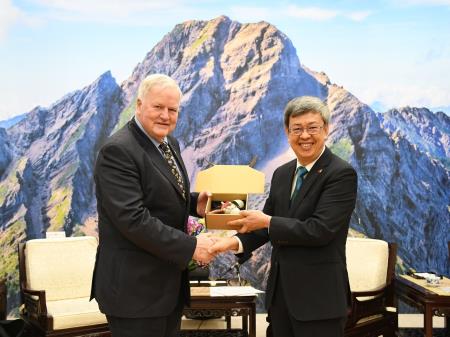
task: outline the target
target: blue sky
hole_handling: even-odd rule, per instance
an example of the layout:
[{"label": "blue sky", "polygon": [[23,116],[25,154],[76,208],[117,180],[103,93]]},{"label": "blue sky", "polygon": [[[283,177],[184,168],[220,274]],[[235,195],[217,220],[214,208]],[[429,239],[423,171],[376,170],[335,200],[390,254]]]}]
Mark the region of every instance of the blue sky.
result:
[{"label": "blue sky", "polygon": [[293,41],[302,64],[316,71],[324,71],[334,83],[341,85],[367,104],[387,108],[403,106],[450,107],[450,0],[310,1],[252,1],[166,0],[162,1],[144,0],[0,0],[0,120],[27,112],[37,105],[48,106],[69,92],[88,85],[108,69],[119,83],[129,76],[136,65],[155,44],[178,23],[193,19],[208,20],[224,14],[241,23],[268,21],[280,29]]}]

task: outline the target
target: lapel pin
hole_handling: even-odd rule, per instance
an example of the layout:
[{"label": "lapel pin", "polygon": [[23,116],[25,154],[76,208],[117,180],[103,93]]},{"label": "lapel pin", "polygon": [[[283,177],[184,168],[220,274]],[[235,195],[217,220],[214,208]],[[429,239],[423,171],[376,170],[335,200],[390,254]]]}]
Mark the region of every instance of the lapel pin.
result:
[{"label": "lapel pin", "polygon": [[323,169],[319,169],[317,172],[318,174],[322,173]]}]

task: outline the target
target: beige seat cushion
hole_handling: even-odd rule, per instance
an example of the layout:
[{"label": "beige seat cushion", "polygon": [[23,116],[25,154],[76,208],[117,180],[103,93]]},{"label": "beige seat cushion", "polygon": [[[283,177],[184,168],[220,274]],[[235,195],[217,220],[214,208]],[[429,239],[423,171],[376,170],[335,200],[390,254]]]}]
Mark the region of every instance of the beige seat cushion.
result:
[{"label": "beige seat cushion", "polygon": [[96,300],[89,301],[88,297],[84,298],[81,298],[65,300],[52,301],[48,301],[47,304],[48,315],[53,317],[53,329],[55,330],[76,327],[107,323],[105,315],[100,312]]},{"label": "beige seat cushion", "polygon": [[25,264],[27,279],[27,288],[34,290],[46,290],[46,301],[64,300],[88,297],[90,293],[92,274],[94,266],[97,247],[97,238],[86,236],[84,237],[77,237],[46,239],[36,239],[27,241],[25,248]]},{"label": "beige seat cushion", "polygon": [[[348,238],[346,246],[347,269],[348,271],[351,291],[353,292],[378,290],[384,288],[386,284],[389,250],[387,241],[373,239],[359,238]],[[369,298],[357,298],[363,300]]]}]

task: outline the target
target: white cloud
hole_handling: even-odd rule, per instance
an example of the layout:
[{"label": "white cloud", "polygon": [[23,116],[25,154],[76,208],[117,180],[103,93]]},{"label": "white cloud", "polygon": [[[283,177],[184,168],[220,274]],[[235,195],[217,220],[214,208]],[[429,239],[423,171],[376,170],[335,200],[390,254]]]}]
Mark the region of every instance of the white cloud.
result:
[{"label": "white cloud", "polygon": [[125,3],[121,0],[76,0],[33,0],[48,11],[51,18],[66,21],[85,21],[108,22],[138,25],[151,25],[160,24],[175,17],[194,18],[203,18],[210,19],[221,14],[228,14],[232,19],[242,22],[252,22],[264,20],[269,21],[287,17],[291,18],[318,21],[324,21],[333,19],[337,17],[343,17],[355,21],[363,21],[370,15],[371,11],[344,11],[318,7],[302,7],[295,5],[290,5],[282,7],[246,6],[230,6],[228,10],[218,13],[212,9],[201,5],[209,1],[196,2],[185,0],[130,0]]},{"label": "white cloud", "polygon": [[349,19],[353,21],[359,22],[363,21],[373,13],[367,10],[355,11],[350,11],[350,12],[317,7],[300,7],[295,5],[291,5],[283,10],[283,15],[295,18],[305,19],[315,21],[325,21],[334,19],[339,17],[343,17]]},{"label": "white cloud", "polygon": [[132,26],[148,26],[157,27],[166,26],[170,23],[178,23],[186,20],[199,19],[209,20],[223,14],[211,9],[210,6],[203,6],[210,0],[199,0],[195,2],[188,0],[117,0],[46,0],[32,0],[40,9],[40,14],[41,18],[48,21],[83,22]]},{"label": "white cloud", "polygon": [[105,23],[105,22],[140,26],[146,26],[165,23],[168,19],[178,18],[180,14],[189,15],[193,14],[190,8],[187,7],[182,0],[167,0],[163,1],[149,0],[129,0],[125,2],[122,0],[98,0],[94,1],[88,0],[34,0],[36,4],[45,9],[47,17],[54,20],[69,21],[85,21]]},{"label": "white cloud", "polygon": [[142,11],[155,11],[167,9],[173,9],[180,5],[182,1],[176,0],[167,0],[163,1],[147,0],[129,0],[125,3],[121,0],[98,0],[94,1],[88,0],[79,0],[75,1],[71,0],[36,0],[37,3],[49,9],[59,10],[69,12],[81,14],[92,14],[115,15],[121,16],[133,13],[138,13]]},{"label": "white cloud", "polygon": [[262,20],[269,21],[277,15],[276,11],[274,11],[267,7],[258,7],[238,6],[234,6],[229,9],[231,10],[230,15],[232,19],[241,22],[254,22],[255,20],[260,21]]},{"label": "white cloud", "polygon": [[21,17],[21,13],[19,9],[14,6],[10,0],[0,0],[0,41],[6,37],[7,33],[11,26],[15,24]]},{"label": "white cloud", "polygon": [[265,20],[270,22],[288,18],[301,19],[315,21],[326,21],[341,17],[354,21],[359,22],[363,21],[373,13],[367,10],[355,11],[345,11],[316,7],[302,7],[295,5],[289,5],[282,8],[260,7],[238,6],[231,7],[231,15],[233,19],[242,22],[251,22]]},{"label": "white cloud", "polygon": [[367,17],[371,15],[373,13],[370,11],[353,11],[355,12],[350,12],[345,14],[345,16],[349,18],[350,20],[360,22],[360,21],[364,21]]},{"label": "white cloud", "polygon": [[333,19],[339,15],[339,11],[326,9],[317,7],[299,7],[294,5],[290,5],[285,9],[285,14],[291,17],[314,20],[315,21],[323,21]]},{"label": "white cloud", "polygon": [[36,17],[30,15],[24,12],[17,7],[13,5],[11,0],[0,0],[0,41],[5,39],[12,26],[16,25],[23,24],[30,27],[36,27],[42,24],[42,20]]},{"label": "white cloud", "polygon": [[416,6],[420,5],[427,6],[450,6],[450,0],[393,0],[395,4],[396,3],[401,5],[412,6]]},{"label": "white cloud", "polygon": [[377,87],[373,87],[370,89],[364,89],[359,92],[355,89],[354,93],[357,97],[367,104],[371,104],[375,102],[380,102],[385,106],[389,108],[406,106],[423,107],[429,108],[439,106],[450,106],[450,94],[448,89],[439,86],[425,85],[390,85],[382,84]]}]

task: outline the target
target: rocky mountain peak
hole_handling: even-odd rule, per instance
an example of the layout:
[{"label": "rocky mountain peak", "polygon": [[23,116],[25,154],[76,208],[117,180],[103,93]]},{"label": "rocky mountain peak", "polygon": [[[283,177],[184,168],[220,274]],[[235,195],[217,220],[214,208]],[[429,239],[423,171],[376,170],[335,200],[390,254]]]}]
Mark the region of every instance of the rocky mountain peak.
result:
[{"label": "rocky mountain peak", "polygon": [[5,129],[4,128],[0,128],[0,178],[5,173],[6,169],[11,161],[12,159],[12,153],[11,145],[8,139],[8,136]]},{"label": "rocky mountain peak", "polygon": [[392,109],[383,114],[380,114],[381,126],[389,133],[395,133],[403,136],[409,141],[417,146],[420,151],[427,153],[433,158],[439,160],[442,164],[448,168],[450,167],[450,135],[450,117],[441,112],[435,113],[426,108],[407,107]]},{"label": "rocky mountain peak", "polygon": [[[264,161],[277,150],[281,140],[269,141],[268,134],[283,134],[282,111],[286,101],[301,94],[308,94],[324,96],[323,87],[308,73],[301,68],[295,49],[289,39],[274,26],[266,22],[243,24],[231,20],[227,17],[222,16],[210,21],[189,21],[178,25],[157,44],[134,70],[132,76],[122,84],[128,103],[133,102],[138,83],[150,73],[160,72],[168,74],[177,80],[184,94],[179,121],[175,134],[180,140],[186,155],[196,153],[196,162],[189,163],[189,171],[193,180],[197,171],[209,162],[226,164],[237,163],[248,163],[255,155]],[[248,150],[241,149],[244,141],[250,145]]]}]

